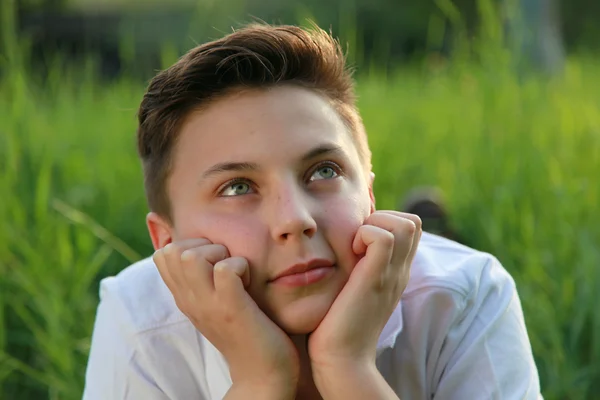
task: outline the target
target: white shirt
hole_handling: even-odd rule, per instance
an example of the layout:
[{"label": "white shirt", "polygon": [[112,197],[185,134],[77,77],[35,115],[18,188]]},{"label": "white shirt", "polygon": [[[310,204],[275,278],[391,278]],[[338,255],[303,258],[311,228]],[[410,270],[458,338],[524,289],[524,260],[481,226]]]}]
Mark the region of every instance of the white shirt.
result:
[{"label": "white shirt", "polygon": [[[425,399],[541,399],[537,369],[534,363],[520,303],[513,279],[493,256],[424,232],[411,271],[411,278],[398,306],[379,337],[377,367],[388,383],[402,400]],[[184,400],[221,400],[231,385],[231,380],[226,362],[221,353],[204,338],[178,309],[168,289],[162,280],[152,260],[148,258],[128,267],[116,276],[104,279],[100,286],[100,297],[86,376],[84,400],[161,399]]]}]

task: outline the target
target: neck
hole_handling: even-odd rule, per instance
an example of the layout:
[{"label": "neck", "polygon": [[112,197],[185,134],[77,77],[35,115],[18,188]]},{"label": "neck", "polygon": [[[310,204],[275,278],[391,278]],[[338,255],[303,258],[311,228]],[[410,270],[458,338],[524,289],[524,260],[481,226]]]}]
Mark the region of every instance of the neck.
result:
[{"label": "neck", "polygon": [[291,336],[291,339],[297,349],[300,361],[300,378],[298,384],[296,395],[296,400],[305,400],[303,399],[317,400],[322,398],[317,389],[313,380],[310,359],[308,354],[307,343],[308,335],[298,335],[296,336]]}]

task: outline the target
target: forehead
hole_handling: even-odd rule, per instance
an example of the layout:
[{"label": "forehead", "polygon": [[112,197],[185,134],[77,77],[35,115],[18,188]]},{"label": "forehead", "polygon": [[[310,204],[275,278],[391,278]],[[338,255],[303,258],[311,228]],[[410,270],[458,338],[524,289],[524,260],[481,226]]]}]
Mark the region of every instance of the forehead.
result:
[{"label": "forehead", "polygon": [[326,98],[308,89],[289,86],[283,86],[267,89],[241,91],[218,100],[207,107],[190,115],[183,125],[176,149],[175,163],[195,161],[195,164],[209,165],[221,161],[225,158],[229,161],[255,161],[251,158],[285,161],[295,153],[303,153],[323,143],[336,144],[352,158],[357,155],[353,140],[345,124]]}]

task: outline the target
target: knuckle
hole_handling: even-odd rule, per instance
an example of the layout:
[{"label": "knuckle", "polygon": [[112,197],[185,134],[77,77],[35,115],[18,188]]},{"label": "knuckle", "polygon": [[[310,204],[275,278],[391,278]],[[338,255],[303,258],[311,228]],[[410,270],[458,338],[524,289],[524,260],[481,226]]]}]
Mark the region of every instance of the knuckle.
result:
[{"label": "knuckle", "polygon": [[241,261],[239,257],[228,257],[218,262],[224,264],[228,268],[237,269],[241,265]]},{"label": "knuckle", "polygon": [[357,230],[357,233],[364,234],[368,233],[373,227],[373,225],[369,225],[367,220],[367,222],[363,225],[359,226]]},{"label": "knuckle", "polygon": [[162,260],[163,256],[162,254],[162,250],[158,250],[156,251],[155,251],[152,257],[153,261],[157,267],[161,267],[162,265]]},{"label": "knuckle", "polygon": [[393,245],[395,241],[395,237],[393,233],[386,230],[381,230],[380,235],[382,243],[384,243],[386,245]]},{"label": "knuckle", "polygon": [[197,243],[198,246],[203,246],[212,244],[212,242],[206,238],[199,238],[196,243]]},{"label": "knuckle", "polygon": [[196,264],[201,261],[201,257],[202,257],[197,250],[193,249],[188,249],[181,254],[181,261],[184,263],[189,263]]},{"label": "knuckle", "polygon": [[180,252],[181,250],[180,246],[177,244],[173,242],[171,242],[164,247],[162,251],[167,256],[171,256],[176,254]]},{"label": "knuckle", "polygon": [[229,256],[229,252],[227,248],[223,245],[219,244],[217,244],[215,248],[215,250],[218,254],[219,256],[223,258],[223,259],[228,257]]},{"label": "knuckle", "polygon": [[411,222],[407,224],[407,228],[408,232],[412,235],[416,233],[417,231],[417,224],[413,221],[409,221]]},{"label": "knuckle", "polygon": [[402,234],[403,233],[410,236],[410,235],[414,235],[417,230],[417,225],[412,219],[408,219],[406,217],[401,225]]},{"label": "knuckle", "polygon": [[417,215],[411,215],[411,219],[412,221],[415,225],[417,231],[420,231],[422,228],[422,222],[421,218]]}]

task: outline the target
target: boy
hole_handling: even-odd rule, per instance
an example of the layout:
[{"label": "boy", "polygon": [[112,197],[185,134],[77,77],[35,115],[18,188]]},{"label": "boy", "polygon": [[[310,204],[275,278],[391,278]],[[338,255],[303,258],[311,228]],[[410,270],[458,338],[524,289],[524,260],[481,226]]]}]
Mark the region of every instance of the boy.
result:
[{"label": "boy", "polygon": [[156,253],[103,282],[86,379],[85,399],[403,399],[540,399],[538,378],[514,282],[494,257],[421,231],[421,221],[414,215],[392,211],[375,211],[370,153],[364,128],[355,104],[353,82],[338,43],[319,28],[308,31],[292,26],[253,25],[194,49],[152,80],[139,109],[138,147],[143,164],[149,207],[147,225]]}]

